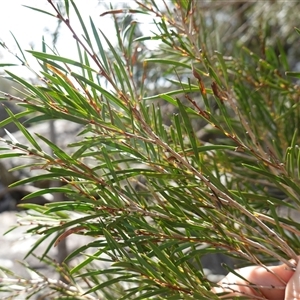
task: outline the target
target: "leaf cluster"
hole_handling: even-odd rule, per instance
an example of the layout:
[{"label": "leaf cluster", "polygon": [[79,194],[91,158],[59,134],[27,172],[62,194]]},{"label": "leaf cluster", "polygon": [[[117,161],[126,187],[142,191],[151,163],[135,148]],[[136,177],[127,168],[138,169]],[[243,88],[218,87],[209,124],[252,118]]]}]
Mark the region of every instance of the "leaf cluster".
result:
[{"label": "leaf cluster", "polygon": [[[39,82],[35,85],[6,69],[7,76],[24,87],[24,97],[16,99],[25,111],[14,115],[8,108],[9,118],[0,122],[1,127],[13,121],[26,138],[27,144],[19,143],[12,135],[1,139],[7,145],[0,157],[32,158],[31,162],[17,167],[44,171],[13,183],[11,187],[35,183],[44,179],[61,181],[60,187],[46,187],[27,195],[25,199],[52,193],[64,194],[64,200],[40,206],[35,204],[20,204],[28,210],[28,215],[21,223],[31,221],[32,227],[28,232],[41,236],[28,255],[30,255],[46,240],[49,244],[41,259],[46,259],[49,249],[58,245],[70,235],[87,236],[92,238],[91,242],[70,253],[60,268],[64,281],[53,281],[45,278],[36,283],[40,291],[46,285],[66,299],[137,299],[219,299],[209,291],[214,284],[207,279],[200,259],[208,254],[224,253],[247,264],[263,265],[267,262],[280,261],[291,265],[288,260],[297,257],[299,226],[297,220],[281,215],[280,211],[299,210],[299,169],[300,165],[299,138],[299,87],[292,78],[298,75],[291,72],[284,48],[278,43],[279,54],[272,48],[262,43],[263,53],[238,45],[238,55],[232,56],[224,55],[210,36],[204,15],[200,14],[202,1],[174,1],[163,8],[159,7],[159,1],[136,1],[138,8],[133,10],[113,9],[106,12],[114,18],[117,41],[117,46],[98,28],[92,19],[85,23],[73,0],[65,0],[65,17],[53,1],[48,1],[54,13],[33,9],[59,19],[69,29],[74,38],[78,53],[78,60],[63,57],[43,41],[42,51],[21,51],[23,58],[31,54],[39,63]],[[81,125],[81,130],[65,150],[52,140],[33,133],[19,120],[25,116],[28,124],[58,120],[64,120]],[[135,17],[155,16],[156,31],[148,35],[136,36],[138,22],[125,23],[127,13]],[[152,92],[150,78],[157,67],[164,72],[160,79],[169,82],[168,91]],[[160,41],[160,48],[150,53],[138,53],[151,41]],[[77,34],[70,20],[76,17],[81,25],[83,37]],[[0,288],[8,288],[12,281],[2,281]],[[172,113],[166,113],[165,105],[172,106]],[[41,140],[51,149],[50,153],[37,139]],[[74,260],[80,255],[81,261]]]}]

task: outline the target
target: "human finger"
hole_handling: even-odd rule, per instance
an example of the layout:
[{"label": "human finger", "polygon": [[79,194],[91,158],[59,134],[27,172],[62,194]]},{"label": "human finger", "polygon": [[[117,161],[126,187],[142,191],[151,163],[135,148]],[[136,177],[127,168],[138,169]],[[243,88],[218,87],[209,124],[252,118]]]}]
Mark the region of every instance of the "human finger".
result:
[{"label": "human finger", "polygon": [[285,292],[285,300],[300,300],[300,263],[298,263],[296,269],[294,273],[287,284]]},{"label": "human finger", "polygon": [[243,295],[248,297],[255,296],[263,296],[267,299],[278,300],[283,300],[284,298],[285,288],[287,283],[290,279],[294,272],[289,268],[285,265],[281,265],[277,266],[266,267],[256,266],[252,266],[239,269],[234,271],[237,274],[229,273],[224,279],[219,282],[219,287],[214,289],[214,293],[228,292],[230,297],[237,295]]}]

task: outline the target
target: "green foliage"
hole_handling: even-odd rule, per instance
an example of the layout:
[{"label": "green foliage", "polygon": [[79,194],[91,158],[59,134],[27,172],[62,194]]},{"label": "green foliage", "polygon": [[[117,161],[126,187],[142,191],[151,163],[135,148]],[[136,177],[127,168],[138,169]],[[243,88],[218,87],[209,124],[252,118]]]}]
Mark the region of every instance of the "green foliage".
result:
[{"label": "green foliage", "polygon": [[[34,84],[9,71],[5,71],[11,79],[23,86],[26,95],[18,102],[26,111],[15,115],[8,110],[9,118],[0,122],[2,127],[12,121],[28,140],[26,146],[13,139],[2,140],[16,152],[1,154],[0,158],[30,156],[34,161],[24,166],[42,169],[44,173],[15,182],[12,186],[32,184],[45,178],[59,180],[64,186],[43,188],[29,195],[25,199],[55,192],[64,193],[66,201],[53,202],[42,206],[27,203],[19,205],[29,210],[26,220],[32,223],[31,233],[41,236],[29,255],[46,240],[49,245],[41,258],[49,263],[47,254],[51,247],[57,246],[71,234],[93,237],[91,242],[70,253],[58,270],[63,276],[64,282],[43,278],[32,287],[34,294],[45,286],[51,291],[53,299],[219,299],[209,291],[213,284],[205,276],[200,259],[206,254],[225,253],[245,264],[262,264],[273,261],[287,262],[291,258],[297,259],[299,227],[298,220],[281,215],[279,210],[298,209],[300,192],[299,109],[299,87],[294,80],[300,74],[291,72],[283,46],[277,43],[278,50],[264,43],[253,49],[241,46],[239,40],[231,44],[232,56],[228,56],[218,44],[216,31],[211,37],[205,14],[201,14],[201,1],[175,1],[162,9],[153,1],[136,2],[140,8],[127,11],[132,16],[149,15],[154,17],[157,30],[150,35],[136,36],[137,22],[128,22],[126,11],[112,9],[106,12],[114,18],[117,37],[117,46],[91,21],[87,23],[82,19],[74,1],[65,0],[65,8],[68,18],[78,18],[84,34],[82,38],[51,1],[52,12],[37,11],[56,17],[70,29],[78,48],[78,60],[60,57],[54,48],[50,54],[45,44],[42,52],[26,51],[40,63],[39,83]],[[41,136],[37,136],[52,150],[51,154],[18,119],[26,114],[29,124],[61,119],[81,124],[82,130],[64,150],[51,140]],[[0,288],[11,290],[13,284],[28,286],[34,283],[24,280],[14,281],[0,282]],[[151,88],[151,79],[153,74],[164,83],[168,82],[168,88]],[[146,43],[160,43],[158,50],[146,51]],[[74,264],[73,259],[81,254],[81,261]],[[110,267],[99,267],[99,262],[105,263]],[[25,59],[24,54],[19,46],[21,55]]]}]

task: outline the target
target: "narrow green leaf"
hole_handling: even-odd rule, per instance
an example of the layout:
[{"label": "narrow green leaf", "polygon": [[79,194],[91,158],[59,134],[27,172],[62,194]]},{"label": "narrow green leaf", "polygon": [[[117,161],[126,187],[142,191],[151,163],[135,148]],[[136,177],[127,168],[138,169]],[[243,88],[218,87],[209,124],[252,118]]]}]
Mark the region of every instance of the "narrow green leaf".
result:
[{"label": "narrow green leaf", "polygon": [[180,100],[177,99],[177,104],[185,126],[186,127],[186,131],[189,137],[189,140],[191,144],[194,154],[193,156],[198,164],[200,163],[199,158],[199,156],[197,144],[197,139],[195,135],[194,131],[192,127],[187,113],[185,108],[182,104]]},{"label": "narrow green leaf", "polygon": [[87,30],[85,26],[85,22],[84,22],[78,9],[74,1],[72,0],[70,0],[73,7],[76,13],[78,19],[80,22],[82,30],[83,28],[84,33],[84,37],[91,49],[92,49],[92,44]]},{"label": "narrow green leaf", "polygon": [[110,100],[118,106],[126,111],[128,111],[128,107],[123,103],[122,104],[121,100],[116,97],[111,93],[106,90],[97,84],[82,76],[78,74],[72,72],[72,76],[73,76],[79,79],[87,84],[92,87],[99,91],[103,94],[103,96],[107,97],[108,100]]},{"label": "narrow green leaf", "polygon": [[18,64],[8,63],[0,63],[0,67],[13,66],[18,66]]},{"label": "narrow green leaf", "polygon": [[36,141],[29,132],[15,117],[13,113],[7,108],[6,109],[7,113],[9,114],[11,119],[13,120],[15,125],[16,125],[26,138],[32,145],[33,147],[39,151],[42,151],[42,149]]},{"label": "narrow green leaf", "polygon": [[280,182],[286,184],[286,181],[281,177],[275,175],[270,172],[269,172],[265,170],[260,169],[259,167],[243,163],[243,167],[244,166],[249,169],[255,172],[270,178],[276,181],[276,182]]},{"label": "narrow green leaf", "polygon": [[[47,234],[45,234],[37,241],[35,243],[30,250],[26,255],[24,258],[25,259],[27,258],[45,241],[54,233],[51,232]],[[53,238],[51,242],[46,243],[47,246],[42,255],[42,258],[44,258],[53,246],[56,240],[56,238]],[[24,208],[24,205],[23,206]]]},{"label": "narrow green leaf", "polygon": [[189,64],[178,61],[171,60],[167,59],[150,58],[145,60],[145,61],[152,63],[156,63],[167,64],[168,66],[183,67],[189,70],[191,70],[191,66]]},{"label": "narrow green leaf", "polygon": [[26,58],[22,49],[20,45],[12,32],[10,32],[17,45],[18,48],[23,58],[23,62],[18,56],[16,57],[24,63],[22,64],[26,64],[27,62]]},{"label": "narrow green leaf", "polygon": [[72,161],[71,157],[64,151],[48,139],[41,135],[37,134],[37,136],[47,144],[51,149],[55,155],[64,161],[71,163]]},{"label": "narrow green leaf", "polygon": [[22,200],[32,199],[30,198],[32,198],[41,196],[45,194],[60,193],[67,193],[69,194],[73,192],[72,190],[68,188],[58,187],[48,187],[50,188],[42,189],[41,189],[37,191],[31,193],[23,197]]},{"label": "narrow green leaf", "polygon": [[[48,61],[52,60],[61,62],[65,64],[70,64],[81,68],[88,69],[96,74],[98,73],[97,71],[79,62],[72,59],[51,54],[47,53],[34,51],[31,50],[27,50],[27,52],[31,53],[33,56],[44,61],[48,63],[51,63]],[[57,67],[59,66],[57,65],[56,65]]]},{"label": "narrow green leaf", "polygon": [[69,19],[69,0],[64,0],[65,6],[65,10],[68,17]]},{"label": "narrow green leaf", "polygon": [[101,33],[109,47],[109,48],[117,62],[118,69],[119,69],[122,75],[122,79],[125,81],[129,92],[132,98],[134,98],[134,95],[131,84],[129,80],[129,75],[126,70],[124,64],[124,63],[120,57],[120,55],[116,52],[115,47],[111,44],[109,39],[105,36],[103,32],[101,30]]},{"label": "narrow green leaf", "polygon": [[23,112],[16,113],[12,116],[14,117],[8,117],[8,118],[1,121],[0,122],[0,127],[3,127],[13,122],[15,121],[13,120],[17,120],[24,117],[28,117],[26,116],[30,113],[27,111],[21,111]]},{"label": "narrow green leaf", "polygon": [[85,260],[78,264],[70,270],[71,275],[72,274],[76,274],[80,272],[79,271],[85,267],[99,257],[106,250],[103,249],[96,251],[94,254],[86,258]]},{"label": "narrow green leaf", "polygon": [[[170,273],[173,272],[172,277],[174,276],[176,278],[180,280],[185,282],[186,280],[185,276],[180,271],[171,260],[164,252],[163,250],[162,250],[157,246],[153,243],[150,243],[150,246],[154,253],[155,253],[155,257],[157,257],[161,262],[164,265],[168,268]],[[168,272],[167,269],[166,272]]]},{"label": "narrow green leaf", "polygon": [[214,52],[217,54],[218,60],[220,64],[221,68],[226,84],[228,84],[228,74],[227,67],[222,54],[220,52],[216,51]]},{"label": "narrow green leaf", "polygon": [[98,48],[102,61],[102,62],[104,66],[105,71],[108,72],[109,68],[108,62],[106,56],[106,52],[105,54],[104,48],[101,41],[97,30],[92,19],[90,17],[90,23],[92,28],[93,34],[97,44]]},{"label": "narrow green leaf", "polygon": [[25,5],[22,5],[25,7],[38,12],[51,16],[57,18],[57,16],[46,11],[33,7]]},{"label": "narrow green leaf", "polygon": [[39,181],[49,180],[54,179],[56,179],[55,175],[50,173],[48,174],[42,174],[35,176],[33,176],[29,178],[25,178],[17,181],[9,185],[11,186],[8,187],[14,187],[22,185]]},{"label": "narrow green leaf", "polygon": [[25,80],[10,72],[6,70],[5,72],[9,75],[19,83],[23,86],[25,87],[35,95],[39,97],[39,98],[48,101],[45,98],[44,94],[40,92],[38,88],[36,88],[36,87]]},{"label": "narrow green leaf", "polygon": [[11,152],[7,153],[0,153],[0,159],[6,158],[10,158],[24,156],[24,154],[22,153]]},{"label": "narrow green leaf", "polygon": [[111,174],[116,183],[119,181],[115,171],[115,168],[111,161],[110,157],[109,156],[105,147],[103,147],[101,152],[102,152],[103,157],[105,162],[106,162],[106,166],[109,170],[110,172],[110,176]]},{"label": "narrow green leaf", "polygon": [[180,0],[179,2],[180,4],[184,9],[185,10],[188,8],[190,0]]},{"label": "narrow green leaf", "polygon": [[286,76],[298,78],[300,78],[300,72],[288,71],[285,72]]},{"label": "narrow green leaf", "polygon": [[[98,290],[100,290],[113,284],[116,283],[130,281],[128,280],[132,278],[135,276],[131,274],[127,274],[127,275],[120,276],[115,278],[112,278],[88,290],[85,294],[93,293],[94,292]],[[114,270],[112,269],[111,271],[113,272]],[[87,275],[89,275],[88,273]]]}]

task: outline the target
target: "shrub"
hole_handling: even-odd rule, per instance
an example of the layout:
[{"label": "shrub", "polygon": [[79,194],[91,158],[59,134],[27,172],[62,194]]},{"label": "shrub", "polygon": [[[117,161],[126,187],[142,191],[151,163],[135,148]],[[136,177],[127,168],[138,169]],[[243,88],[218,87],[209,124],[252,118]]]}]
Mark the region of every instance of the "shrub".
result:
[{"label": "shrub", "polygon": [[[58,245],[71,235],[93,237],[92,241],[70,253],[58,268],[62,280],[56,280],[43,277],[37,280],[23,280],[1,279],[1,288],[17,293],[20,286],[26,287],[30,296],[46,288],[51,299],[219,299],[209,291],[214,284],[208,280],[203,270],[201,258],[208,254],[225,253],[238,261],[240,265],[283,262],[293,267],[288,261],[291,257],[297,259],[299,227],[297,218],[291,218],[289,213],[298,210],[299,202],[299,87],[292,78],[299,75],[290,71],[286,47],[268,35],[272,26],[266,21],[257,24],[256,43],[247,38],[247,46],[241,45],[242,37],[238,35],[225,45],[220,44],[223,27],[211,28],[211,24],[220,23],[220,9],[214,10],[216,15],[211,23],[213,1],[208,8],[202,1],[173,1],[160,8],[161,2],[150,1],[136,2],[138,7],[123,9],[110,9],[103,14],[110,14],[114,20],[117,38],[117,46],[90,20],[89,24],[83,21],[74,1],[65,0],[66,16],[49,0],[53,15],[68,27],[76,42],[78,50],[78,60],[62,57],[44,43],[42,51],[28,51],[40,63],[39,82],[34,84],[7,70],[7,75],[25,88],[24,97],[20,98],[5,94],[4,99],[15,99],[25,111],[13,115],[8,108],[9,118],[0,122],[2,127],[11,122],[17,125],[28,142],[20,143],[11,135],[2,140],[7,146],[0,158],[15,157],[33,159],[18,167],[42,171],[13,183],[11,187],[36,183],[43,180],[59,181],[60,185],[41,188],[25,197],[27,199],[51,193],[64,194],[63,199],[43,206],[29,203],[19,205],[27,210],[27,217],[19,222],[32,225],[28,232],[41,237],[28,255],[32,254],[45,240],[49,245],[40,259],[51,263],[47,255],[50,248]],[[80,131],[66,150],[50,139],[32,134],[19,119],[25,116],[28,124],[58,120],[64,120],[80,125]],[[157,30],[147,35],[137,23],[144,15],[153,16]],[[241,16],[249,22],[249,16],[263,4],[257,3],[245,7],[232,5],[231,12],[246,12]],[[83,30],[83,37],[74,30],[72,21],[77,16]],[[147,48],[152,42],[159,43],[157,49],[148,52]],[[105,262],[110,267],[104,267],[98,262]],[[73,259],[79,256],[81,260],[74,263]]]}]

